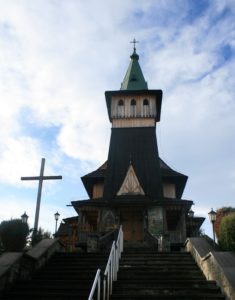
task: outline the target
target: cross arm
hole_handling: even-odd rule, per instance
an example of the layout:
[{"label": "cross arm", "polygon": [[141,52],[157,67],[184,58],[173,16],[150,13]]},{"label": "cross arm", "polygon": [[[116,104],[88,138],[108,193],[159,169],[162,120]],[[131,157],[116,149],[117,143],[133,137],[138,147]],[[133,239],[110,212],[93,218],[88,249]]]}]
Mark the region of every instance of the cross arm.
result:
[{"label": "cross arm", "polygon": [[21,180],[38,180],[41,178],[38,176],[34,176],[36,177],[21,177]]},{"label": "cross arm", "polygon": [[62,176],[58,175],[60,176],[43,176],[43,180],[49,180],[62,179]]},{"label": "cross arm", "polygon": [[39,179],[45,180],[49,180],[62,179],[62,176],[45,176],[39,177],[41,176],[37,176],[33,177],[21,177],[21,180],[41,180]]}]

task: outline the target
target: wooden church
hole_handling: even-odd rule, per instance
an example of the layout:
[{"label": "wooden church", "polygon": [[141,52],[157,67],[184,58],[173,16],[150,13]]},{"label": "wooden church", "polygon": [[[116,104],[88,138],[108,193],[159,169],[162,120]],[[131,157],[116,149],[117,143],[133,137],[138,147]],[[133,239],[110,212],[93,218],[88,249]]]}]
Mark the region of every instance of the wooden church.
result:
[{"label": "wooden church", "polygon": [[78,245],[86,244],[91,236],[101,238],[111,233],[122,224],[124,233],[124,240],[126,244],[135,243],[155,244],[163,238],[167,239],[171,249],[176,249],[183,245],[187,236],[198,236],[199,229],[205,218],[193,217],[191,208],[194,201],[181,199],[188,177],[172,169],[159,157],[156,133],[156,124],[161,120],[162,90],[149,90],[139,63],[139,56],[134,45],[134,50],[125,76],[119,90],[105,92],[108,115],[112,126],[108,157],[106,161],[96,170],[82,177],[82,181],[89,196],[87,200],[72,201],[72,205],[78,214]]}]

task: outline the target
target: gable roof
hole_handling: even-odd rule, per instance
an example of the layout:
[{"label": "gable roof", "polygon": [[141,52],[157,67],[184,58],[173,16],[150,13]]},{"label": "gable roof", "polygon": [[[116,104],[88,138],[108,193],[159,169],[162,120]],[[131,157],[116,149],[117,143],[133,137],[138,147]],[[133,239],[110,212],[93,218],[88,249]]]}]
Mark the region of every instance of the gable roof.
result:
[{"label": "gable roof", "polygon": [[144,195],[144,192],[141,186],[134,170],[132,164],[130,164],[125,178],[117,194],[118,196],[121,195]]}]

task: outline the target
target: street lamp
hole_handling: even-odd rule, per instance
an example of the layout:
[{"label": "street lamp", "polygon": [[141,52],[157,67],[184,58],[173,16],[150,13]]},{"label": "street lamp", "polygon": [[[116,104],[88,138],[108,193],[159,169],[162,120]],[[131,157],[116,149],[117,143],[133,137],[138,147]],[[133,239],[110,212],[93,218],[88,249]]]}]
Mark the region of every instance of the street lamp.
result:
[{"label": "street lamp", "polygon": [[212,224],[213,234],[213,246],[215,250],[215,235],[214,224],[216,220],[216,212],[211,209],[212,210],[208,213],[209,217],[210,220]]},{"label": "street lamp", "polygon": [[189,220],[190,236],[194,237],[193,236],[195,235],[194,230],[193,222],[194,216],[194,212],[191,208],[188,213]]},{"label": "street lamp", "polygon": [[55,234],[57,230],[57,223],[59,219],[60,215],[58,212],[58,210],[54,215],[56,223],[55,228]]},{"label": "street lamp", "polygon": [[25,211],[23,215],[21,215],[22,224],[23,223],[27,224],[28,219],[28,215],[26,213]]},{"label": "street lamp", "polygon": [[188,213],[189,218],[193,218],[194,216],[194,212],[191,208]]}]

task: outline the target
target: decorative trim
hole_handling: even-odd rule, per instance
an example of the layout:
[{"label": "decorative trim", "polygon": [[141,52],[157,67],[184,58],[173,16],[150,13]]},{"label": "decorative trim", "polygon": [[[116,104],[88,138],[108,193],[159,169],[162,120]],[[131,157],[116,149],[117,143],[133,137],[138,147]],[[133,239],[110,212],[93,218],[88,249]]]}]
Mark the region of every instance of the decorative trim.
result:
[{"label": "decorative trim", "polygon": [[133,168],[132,164],[130,164],[130,165],[125,178],[117,194],[118,196],[121,195],[141,195],[145,195],[145,194],[141,186]]}]

